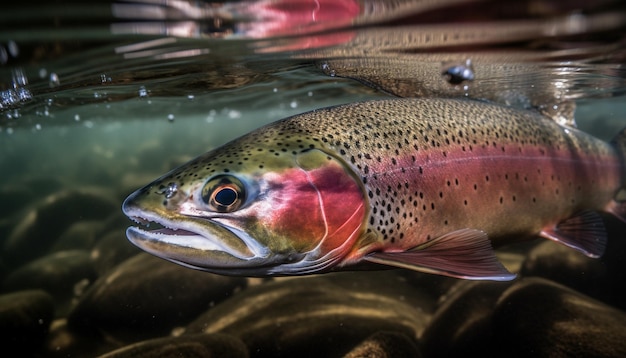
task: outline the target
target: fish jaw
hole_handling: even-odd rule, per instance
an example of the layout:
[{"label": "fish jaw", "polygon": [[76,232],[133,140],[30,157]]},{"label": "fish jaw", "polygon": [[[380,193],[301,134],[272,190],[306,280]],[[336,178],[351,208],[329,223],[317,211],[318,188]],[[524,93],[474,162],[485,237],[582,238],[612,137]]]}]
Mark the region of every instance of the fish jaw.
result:
[{"label": "fish jaw", "polygon": [[174,211],[158,209],[158,206],[149,206],[150,200],[142,201],[141,197],[146,196],[145,192],[150,189],[146,187],[129,196],[124,202],[122,209],[127,216],[139,224],[149,225],[153,223],[163,227],[155,230],[149,230],[136,226],[132,226],[127,229],[126,234],[129,241],[144,251],[165,259],[194,269],[207,270],[205,262],[211,262],[213,272],[236,274],[250,266],[257,268],[260,261],[267,262],[271,261],[269,250],[252,238],[239,231],[229,229],[215,220],[181,215]]}]

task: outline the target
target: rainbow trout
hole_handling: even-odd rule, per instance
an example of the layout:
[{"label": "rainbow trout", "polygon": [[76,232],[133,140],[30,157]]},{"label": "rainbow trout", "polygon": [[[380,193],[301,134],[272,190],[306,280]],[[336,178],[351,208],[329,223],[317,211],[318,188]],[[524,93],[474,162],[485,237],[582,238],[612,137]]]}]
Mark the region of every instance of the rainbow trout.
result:
[{"label": "rainbow trout", "polygon": [[254,131],[185,164],[129,196],[123,204],[124,214],[141,224],[159,223],[159,229],[127,228],[128,240],[147,252],[188,267],[220,274],[258,276],[308,274],[347,269],[363,263],[403,268],[467,279],[509,280],[515,277],[497,259],[491,246],[539,236],[560,242],[594,258],[603,254],[607,237],[599,210],[624,218],[624,206],[613,199],[625,182],[624,152],[626,136],[623,132],[610,144],[572,128],[564,127],[536,113],[476,101],[445,99],[395,99],[357,103],[322,109],[284,119]]}]

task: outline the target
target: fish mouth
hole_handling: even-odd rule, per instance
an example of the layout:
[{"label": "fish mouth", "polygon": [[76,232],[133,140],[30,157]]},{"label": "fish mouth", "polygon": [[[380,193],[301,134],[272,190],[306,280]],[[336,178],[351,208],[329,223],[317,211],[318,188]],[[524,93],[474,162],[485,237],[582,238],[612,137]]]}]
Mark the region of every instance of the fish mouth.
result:
[{"label": "fish mouth", "polygon": [[[130,242],[141,249],[154,255],[187,267],[224,274],[245,274],[248,269],[267,265],[269,250],[244,232],[234,228],[230,228],[212,219],[193,217],[172,213],[161,213],[150,210],[143,210],[131,201],[129,196],[122,206],[123,213],[141,226],[131,226],[126,231],[126,235]],[[154,229],[147,228],[155,225]]]}]

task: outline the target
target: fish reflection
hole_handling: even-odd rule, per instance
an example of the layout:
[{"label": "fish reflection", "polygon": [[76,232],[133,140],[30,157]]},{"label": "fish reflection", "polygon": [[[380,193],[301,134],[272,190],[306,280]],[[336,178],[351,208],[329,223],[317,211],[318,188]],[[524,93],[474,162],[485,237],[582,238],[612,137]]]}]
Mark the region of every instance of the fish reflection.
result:
[{"label": "fish reflection", "polygon": [[[377,0],[265,0],[239,2],[205,3],[146,1],[116,3],[112,9],[116,17],[125,21],[112,24],[112,32],[230,40],[255,40],[241,43],[254,54],[287,53],[290,58],[316,62],[327,73],[356,80],[400,97],[469,97],[522,108],[533,108],[562,123],[574,125],[575,100],[596,96],[610,96],[626,89],[625,75],[618,59],[624,56],[620,32],[626,22],[626,12],[615,2],[602,3],[567,3],[559,1],[545,1],[539,6],[533,1],[522,1],[513,7],[498,1],[467,1],[453,0],[436,2],[419,0],[396,2]],[[170,48],[157,46],[137,52],[124,52],[124,57],[153,56],[157,58],[195,56],[203,54],[200,49],[182,51],[174,45]]]}]

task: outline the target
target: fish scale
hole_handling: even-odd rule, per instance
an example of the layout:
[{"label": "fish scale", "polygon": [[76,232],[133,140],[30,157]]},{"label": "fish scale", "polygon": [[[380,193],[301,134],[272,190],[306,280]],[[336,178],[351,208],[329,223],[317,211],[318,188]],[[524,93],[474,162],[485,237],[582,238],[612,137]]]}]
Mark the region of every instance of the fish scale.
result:
[{"label": "fish scale", "polygon": [[[320,145],[340,155],[359,175],[368,194],[371,209],[368,228],[393,243],[405,240],[407,244],[400,244],[399,249],[409,248],[449,231],[475,225],[490,233],[491,240],[499,240],[504,231],[501,226],[517,228],[511,234],[531,236],[549,223],[572,214],[584,208],[602,209],[613,196],[620,183],[621,166],[613,148],[608,144],[574,129],[565,128],[534,113],[489,105],[490,112],[477,108],[472,101],[459,100],[397,101],[392,100],[321,110],[304,115],[296,124],[306,126],[306,132],[319,134],[305,137],[303,141]],[[518,214],[529,210],[538,212],[531,225]],[[275,128],[275,134],[292,131],[294,122],[285,122],[284,127]],[[482,211],[483,220],[475,218]],[[520,219],[525,225],[515,225]],[[458,171],[451,171],[450,164]]]},{"label": "fish scale", "polygon": [[[603,253],[607,235],[597,211],[607,211],[623,219],[624,208],[613,199],[623,184],[623,131],[613,146],[575,129],[562,126],[534,112],[469,100],[439,99],[396,99],[356,103],[316,110],[270,124],[195,159],[136,192],[123,203],[126,215],[195,234],[192,245],[183,235],[157,235],[132,227],[127,233],[132,242],[150,252],[190,267],[219,273],[263,276],[301,274],[343,269],[362,262],[406,268],[464,278],[505,280],[513,277],[497,262],[490,246],[542,236],[562,243],[595,258]],[[226,190],[230,194],[216,198],[214,190]],[[212,208],[207,204],[209,197],[222,206]],[[164,198],[163,188],[174,188],[170,193]]]}]

